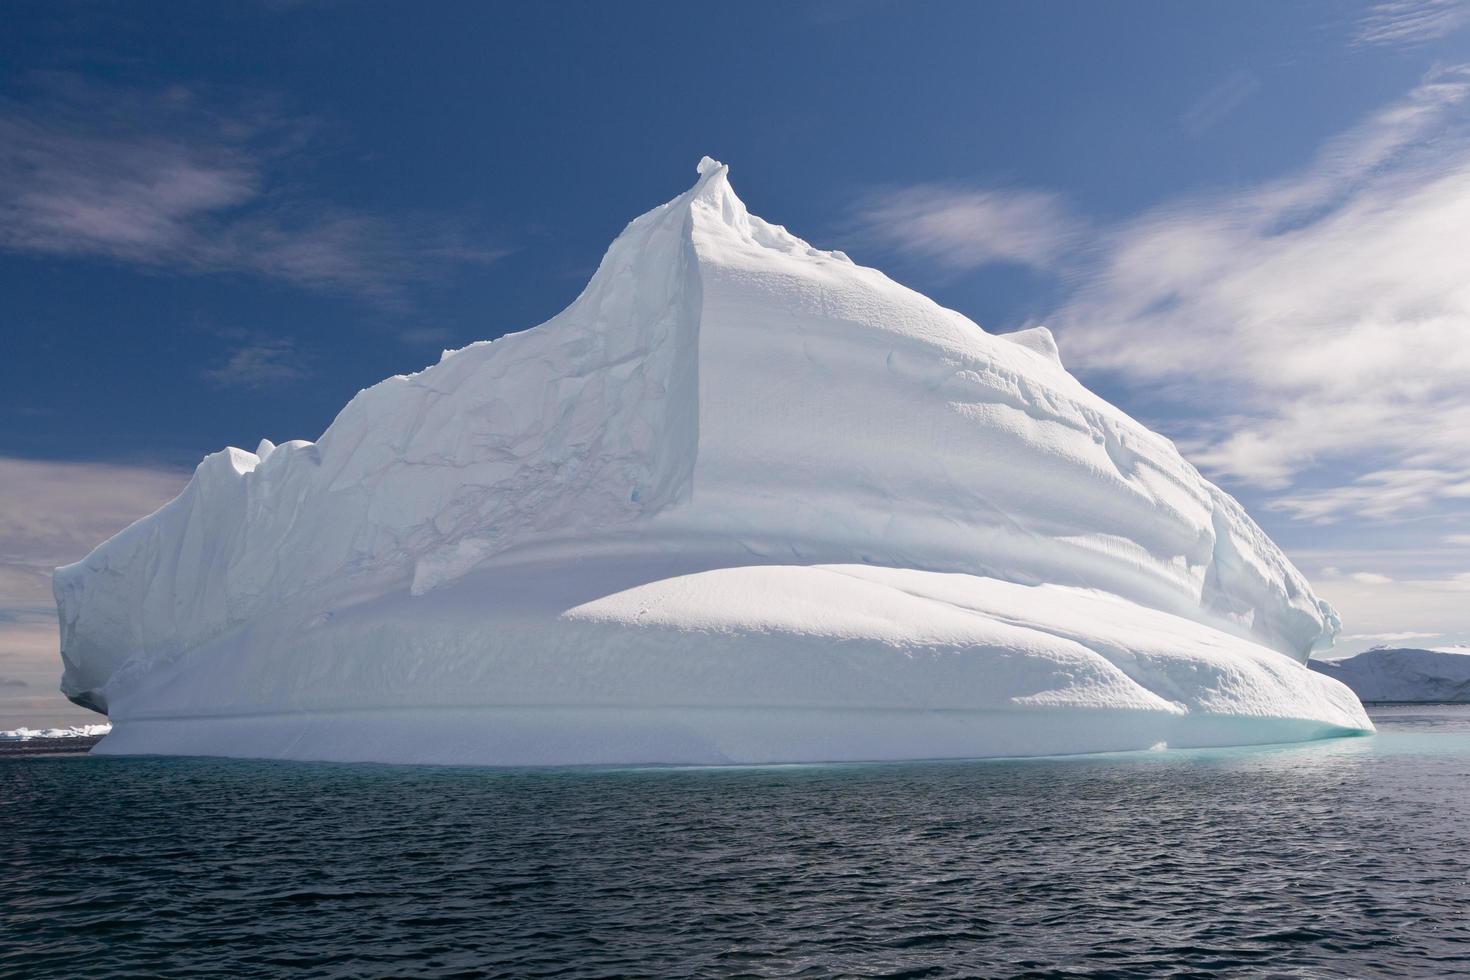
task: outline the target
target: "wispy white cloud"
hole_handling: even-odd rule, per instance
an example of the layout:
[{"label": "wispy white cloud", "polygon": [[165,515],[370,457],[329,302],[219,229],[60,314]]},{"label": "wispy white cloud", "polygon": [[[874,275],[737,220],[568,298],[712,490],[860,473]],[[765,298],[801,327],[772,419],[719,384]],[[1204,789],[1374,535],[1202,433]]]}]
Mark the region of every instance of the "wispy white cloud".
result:
[{"label": "wispy white cloud", "polygon": [[1056,194],[1026,189],[988,189],[939,184],[924,184],[874,193],[860,203],[854,214],[857,236],[898,252],[956,271],[1003,263],[1051,269],[1079,239],[1081,226]]},{"label": "wispy white cloud", "polygon": [[454,341],[455,335],[453,331],[444,327],[430,326],[409,327],[398,332],[399,339],[406,344],[417,346],[446,345]]},{"label": "wispy white cloud", "polygon": [[1371,585],[1384,585],[1389,584],[1393,581],[1390,577],[1380,573],[1370,572],[1355,572],[1347,576],[1357,583]]},{"label": "wispy white cloud", "polygon": [[1345,621],[1353,625],[1354,632],[1339,638],[1338,647],[1346,653],[1377,643],[1433,637],[1444,637],[1447,641],[1464,642],[1470,638],[1470,572],[1450,573],[1435,577],[1399,579],[1371,572],[1344,573],[1334,569],[1321,569],[1313,578],[1314,589],[1338,609]]},{"label": "wispy white cloud", "polygon": [[312,376],[312,371],[306,366],[303,356],[297,350],[293,341],[285,338],[258,337],[231,349],[223,364],[202,371],[204,377],[222,387],[257,389],[303,380]]},{"label": "wispy white cloud", "polygon": [[[1465,499],[1470,482],[1470,384],[1470,284],[1465,263],[1470,243],[1470,66],[1433,72],[1410,94],[1329,143],[1303,171],[1242,193],[1194,198],[1160,207],[1102,237],[1098,264],[1055,318],[1067,362],[1086,370],[1112,372],[1174,400],[1208,404],[1230,420],[1177,427],[1193,459],[1211,472],[1286,494],[1274,506],[1308,520],[1327,521],[1349,516],[1386,519]],[[1301,478],[1310,471],[1322,477],[1304,489]]]},{"label": "wispy white cloud", "polygon": [[1351,44],[1359,47],[1380,45],[1409,46],[1426,43],[1448,35],[1470,24],[1470,3],[1465,0],[1386,0],[1372,5],[1355,25]]},{"label": "wispy white cloud", "polygon": [[1429,632],[1415,631],[1400,631],[1396,632],[1346,634],[1339,637],[1339,641],[1357,644],[1366,643],[1404,643],[1412,640],[1437,638],[1443,634]]},{"label": "wispy white cloud", "polygon": [[1260,79],[1251,70],[1239,69],[1228,75],[1192,104],[1180,117],[1180,124],[1185,131],[1194,136],[1200,136],[1213,127],[1253,95],[1260,87]]},{"label": "wispy white cloud", "polygon": [[1412,469],[1376,471],[1357,477],[1351,484],[1323,489],[1295,491],[1273,499],[1267,506],[1314,523],[1334,523],[1351,517],[1385,521],[1405,514],[1421,513],[1440,503],[1470,501],[1470,467],[1449,467],[1445,469]]},{"label": "wispy white cloud", "polygon": [[293,194],[283,173],[312,138],[310,122],[291,118],[266,101],[212,99],[183,85],[151,93],[99,87],[68,76],[44,76],[31,100],[0,102],[0,250],[55,255],[94,256],[154,269],[248,272],[312,288],[352,293],[385,304],[402,303],[407,285],[445,264],[488,263],[505,254],[504,248],[475,246],[456,220],[423,214],[381,216]]}]

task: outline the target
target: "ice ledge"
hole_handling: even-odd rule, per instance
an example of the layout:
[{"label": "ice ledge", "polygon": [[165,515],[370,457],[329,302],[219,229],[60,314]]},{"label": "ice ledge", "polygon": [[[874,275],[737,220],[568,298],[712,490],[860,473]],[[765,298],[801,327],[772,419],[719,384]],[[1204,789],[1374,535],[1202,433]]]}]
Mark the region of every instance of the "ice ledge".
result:
[{"label": "ice ledge", "polygon": [[630,707],[586,708],[529,706],[521,707],[394,709],[233,717],[135,720],[119,723],[93,752],[106,755],[167,754],[403,764],[530,766],[675,764],[722,765],[1014,757],[1285,743],[1365,733],[1318,720],[1189,715],[1181,717],[1162,712],[1114,710],[917,711],[913,710]]},{"label": "ice ledge", "polygon": [[1061,362],[1058,346],[1052,333],[1046,326],[1037,326],[997,336],[1003,339],[1040,354],[1060,366]]}]

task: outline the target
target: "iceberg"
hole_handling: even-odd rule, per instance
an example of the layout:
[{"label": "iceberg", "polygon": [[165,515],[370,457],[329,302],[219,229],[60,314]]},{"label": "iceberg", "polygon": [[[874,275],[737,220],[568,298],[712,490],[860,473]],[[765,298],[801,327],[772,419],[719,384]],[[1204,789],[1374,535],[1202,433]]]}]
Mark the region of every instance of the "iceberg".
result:
[{"label": "iceberg", "polygon": [[1436,703],[1470,703],[1470,646],[1449,646],[1425,649],[1378,647],[1347,658],[1310,660],[1309,667],[1347,685],[1365,702]]},{"label": "iceberg", "polygon": [[1234,500],[1204,479],[1167,441],[1090,392],[1064,368],[1054,337],[1043,326],[998,336],[837,251],[822,251],[750,213],[731,188],[726,167],[706,157],[693,188],[628,224],[574,303],[540,327],[445,353],[435,366],[360,391],[319,439],[226,449],[205,458],[179,497],[54,574],[66,695],[109,716],[113,728],[97,751],[470,764],[714,764],[1003,756],[1279,742],[1372,731],[1352,691],[1304,664],[1338,632],[1338,616]]}]

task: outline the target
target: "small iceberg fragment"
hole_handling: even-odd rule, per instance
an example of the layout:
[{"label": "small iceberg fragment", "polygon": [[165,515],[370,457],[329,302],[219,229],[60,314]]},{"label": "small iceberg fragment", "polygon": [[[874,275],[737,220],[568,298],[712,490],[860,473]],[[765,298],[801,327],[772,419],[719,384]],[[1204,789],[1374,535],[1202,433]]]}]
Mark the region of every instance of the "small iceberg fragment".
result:
[{"label": "small iceberg fragment", "polygon": [[9,730],[0,730],[0,741],[27,741],[37,739],[57,739],[105,736],[111,729],[112,725],[104,723],[60,728],[33,729],[25,727]]}]

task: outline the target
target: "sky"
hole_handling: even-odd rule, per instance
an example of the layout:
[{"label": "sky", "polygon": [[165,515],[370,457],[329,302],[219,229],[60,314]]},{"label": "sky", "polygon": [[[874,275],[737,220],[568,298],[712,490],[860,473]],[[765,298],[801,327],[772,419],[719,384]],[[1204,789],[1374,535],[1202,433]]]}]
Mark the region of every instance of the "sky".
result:
[{"label": "sky", "polygon": [[824,248],[839,248],[999,333],[1044,322],[1057,334],[1064,363],[1092,388],[1173,440],[1202,471],[1239,498],[1344,617],[1337,655],[1379,644],[1442,645],[1470,638],[1470,2],[885,2],[420,4],[363,2],[88,3],[11,1],[0,37],[0,727],[87,722],[96,717],[62,701],[49,573],[176,494],[201,456],[223,446],[316,437],[357,389],[437,361],[440,351],[542,323],[573,299],[625,222],[686,189],[703,154],[724,161],[749,208]]}]

